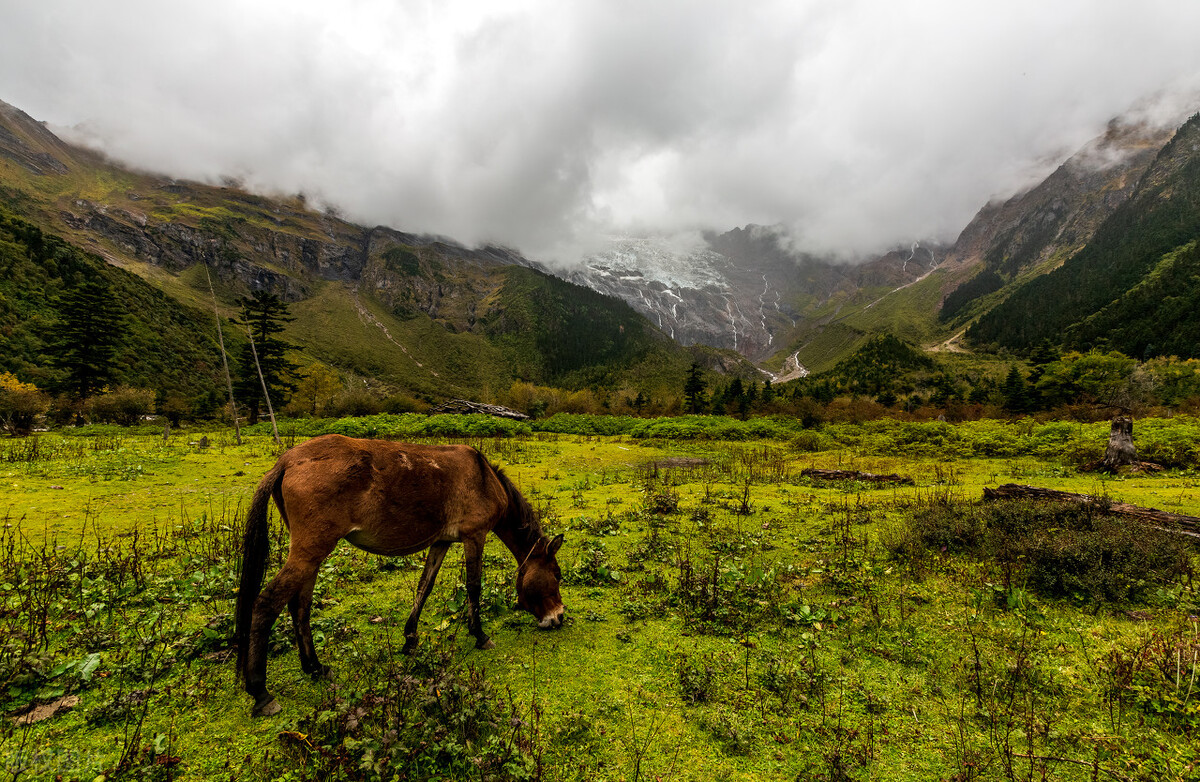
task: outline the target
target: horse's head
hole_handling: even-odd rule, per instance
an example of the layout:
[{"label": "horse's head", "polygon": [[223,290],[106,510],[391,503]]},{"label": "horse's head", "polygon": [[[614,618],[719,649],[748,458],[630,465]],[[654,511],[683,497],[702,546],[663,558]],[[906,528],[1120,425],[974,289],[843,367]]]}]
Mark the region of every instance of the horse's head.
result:
[{"label": "horse's head", "polygon": [[533,550],[519,568],[516,576],[517,607],[531,613],[538,621],[540,627],[545,629],[556,628],[562,624],[564,609],[559,589],[561,572],[555,556],[564,540],[561,534],[552,539],[543,537],[536,543]]}]

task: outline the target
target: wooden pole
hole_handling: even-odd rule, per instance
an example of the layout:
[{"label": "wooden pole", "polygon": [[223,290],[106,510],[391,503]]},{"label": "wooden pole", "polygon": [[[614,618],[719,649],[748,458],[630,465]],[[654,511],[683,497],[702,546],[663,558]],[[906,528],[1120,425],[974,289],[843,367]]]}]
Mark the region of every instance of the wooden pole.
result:
[{"label": "wooden pole", "polygon": [[238,419],[231,378],[223,337],[223,332],[218,309],[218,305],[211,279],[207,262],[205,263],[206,276],[214,304],[214,313],[216,321],[224,371],[227,383],[231,416],[234,424],[236,441],[238,445],[242,444],[240,432],[240,425]]},{"label": "wooden pole", "polygon": [[257,371],[268,410],[268,413],[272,424],[274,441],[276,445],[282,445],[278,432],[277,424],[269,394],[261,368],[257,354],[250,326],[247,324],[246,329]]}]

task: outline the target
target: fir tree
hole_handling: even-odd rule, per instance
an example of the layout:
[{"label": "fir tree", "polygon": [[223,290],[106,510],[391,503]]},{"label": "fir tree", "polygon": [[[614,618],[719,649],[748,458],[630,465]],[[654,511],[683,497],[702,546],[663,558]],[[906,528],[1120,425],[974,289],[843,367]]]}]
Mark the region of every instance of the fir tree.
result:
[{"label": "fir tree", "polygon": [[[250,425],[257,423],[263,398],[264,383],[274,406],[279,408],[286,404],[296,385],[293,381],[298,366],[286,358],[286,352],[296,347],[279,338],[286,324],[295,319],[289,315],[288,305],[275,294],[259,290],[251,296],[239,300],[242,311],[238,324],[249,329],[254,344],[246,343],[242,350],[240,363],[241,371],[234,388],[235,396],[248,408]],[[262,381],[258,375],[259,367],[262,373]]]},{"label": "fir tree", "polygon": [[1029,411],[1030,405],[1029,386],[1015,364],[1010,366],[1010,370],[1002,386],[1002,391],[1004,398],[1004,406],[1006,410],[1016,413],[1023,413]]},{"label": "fir tree", "polygon": [[705,403],[705,393],[706,385],[701,375],[699,363],[693,362],[688,371],[684,386],[684,412],[695,414],[704,413]]},{"label": "fir tree", "polygon": [[52,361],[65,375],[58,384],[59,389],[81,399],[92,395],[114,382],[117,374],[114,358],[125,331],[124,310],[112,292],[108,282],[100,275],[85,280],[62,296],[57,307],[60,320],[54,328],[51,340]]}]

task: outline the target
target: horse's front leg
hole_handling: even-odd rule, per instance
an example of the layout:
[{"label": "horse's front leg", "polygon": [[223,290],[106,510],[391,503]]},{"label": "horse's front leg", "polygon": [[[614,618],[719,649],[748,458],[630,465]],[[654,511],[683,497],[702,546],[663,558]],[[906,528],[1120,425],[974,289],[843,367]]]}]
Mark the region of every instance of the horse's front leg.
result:
[{"label": "horse's front leg", "polygon": [[404,654],[411,654],[418,644],[418,625],[420,614],[429,595],[450,545],[449,542],[439,541],[430,546],[423,572],[419,581],[417,593],[413,608],[405,625],[405,644],[402,650]]},{"label": "horse's front leg", "polygon": [[482,573],[483,542],[471,539],[463,539],[466,576],[466,585],[468,597],[468,628],[471,634],[476,638],[476,649],[492,649],[494,644],[483,630],[480,617],[480,604]]}]

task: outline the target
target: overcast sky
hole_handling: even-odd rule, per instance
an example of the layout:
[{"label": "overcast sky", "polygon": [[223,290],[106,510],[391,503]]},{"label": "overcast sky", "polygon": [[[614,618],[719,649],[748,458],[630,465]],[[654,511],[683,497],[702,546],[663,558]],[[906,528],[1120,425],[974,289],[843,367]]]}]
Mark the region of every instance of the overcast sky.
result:
[{"label": "overcast sky", "polygon": [[84,127],[96,143],[119,160],[178,177],[213,180],[233,175],[260,192],[305,193],[359,222],[448,235],[467,243],[500,242],[552,263],[597,235],[786,224],[802,248],[861,253],[920,238],[952,239],[989,198],[1014,193],[1100,132],[1110,118],[1159,90],[1200,90],[1200,3],[1183,0],[834,1],[570,0],[400,2],[396,0],[121,1],[0,0],[0,98],[51,124]]}]

